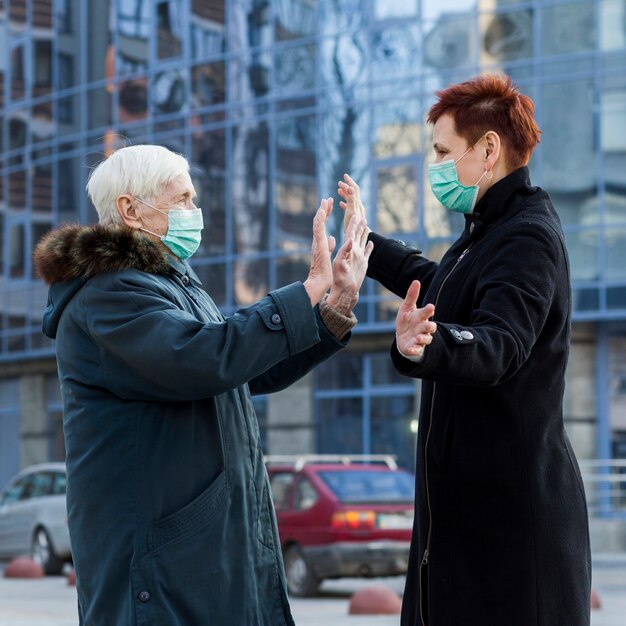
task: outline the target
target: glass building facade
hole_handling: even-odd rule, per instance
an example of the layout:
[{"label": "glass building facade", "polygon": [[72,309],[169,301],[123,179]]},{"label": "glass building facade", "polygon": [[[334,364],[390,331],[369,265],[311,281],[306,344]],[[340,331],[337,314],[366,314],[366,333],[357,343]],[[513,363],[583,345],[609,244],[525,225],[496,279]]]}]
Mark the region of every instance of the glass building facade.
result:
[{"label": "glass building facade", "polygon": [[[205,286],[226,315],[281,285],[306,278],[313,214],[321,196],[336,195],[336,181],[347,171],[360,183],[373,230],[414,243],[432,258],[439,258],[461,229],[462,218],[443,209],[429,192],[425,168],[432,158],[431,131],[424,119],[437,89],[482,72],[507,72],[535,102],[543,139],[530,164],[533,180],[551,194],[564,225],[572,265],[574,328],[565,417],[581,457],[626,458],[626,0],[563,1],[547,0],[147,0],[0,0],[0,483],[28,461],[63,457],[59,394],[55,374],[53,345],[39,331],[47,290],[33,272],[31,254],[43,233],[63,222],[93,223],[97,218],[84,190],[90,169],[119,146],[156,142],[188,156],[207,227],[193,265]],[[258,401],[260,419],[269,452],[395,452],[404,466],[412,467],[419,385],[396,374],[387,356],[398,300],[376,284],[367,280],[356,312],[359,322],[351,348],[318,369],[305,384],[306,416],[292,416],[272,396]],[[331,228],[338,235],[342,217],[337,209]]]}]

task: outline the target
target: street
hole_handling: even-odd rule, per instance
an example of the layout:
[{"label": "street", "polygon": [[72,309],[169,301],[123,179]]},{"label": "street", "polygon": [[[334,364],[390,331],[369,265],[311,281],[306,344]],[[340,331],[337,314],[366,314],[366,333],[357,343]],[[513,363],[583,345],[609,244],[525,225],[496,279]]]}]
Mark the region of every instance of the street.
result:
[{"label": "street", "polygon": [[[50,577],[32,580],[17,580],[0,577],[0,626],[77,626],[75,588],[68,586],[65,577]],[[351,595],[358,590],[373,584],[384,584],[400,594],[403,588],[403,577],[396,577],[387,579],[345,579],[325,582],[321,588],[321,594],[318,598],[308,599],[291,598],[292,609],[297,626],[398,626],[400,616],[348,616],[348,606]],[[592,611],[591,626],[626,626],[626,555],[597,555],[594,564],[594,587],[600,595],[602,609]],[[4,570],[4,565],[0,563],[0,570]]]}]

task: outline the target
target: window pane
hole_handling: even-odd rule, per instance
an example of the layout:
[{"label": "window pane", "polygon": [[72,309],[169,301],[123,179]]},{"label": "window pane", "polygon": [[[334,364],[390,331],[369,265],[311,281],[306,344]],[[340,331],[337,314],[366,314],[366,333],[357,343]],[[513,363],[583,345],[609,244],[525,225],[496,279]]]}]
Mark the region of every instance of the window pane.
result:
[{"label": "window pane", "polygon": [[16,100],[22,98],[25,93],[25,50],[23,45],[19,45],[11,50],[11,99]]},{"label": "window pane", "polygon": [[182,18],[181,3],[177,0],[172,1],[158,2],[156,6],[157,38],[157,55],[159,59],[171,58],[180,56],[182,52]]},{"label": "window pane", "polygon": [[275,28],[275,37],[277,41],[293,40],[302,37],[314,36],[316,32],[318,3],[317,0],[278,0],[275,4],[274,10],[276,15]]},{"label": "window pane", "polygon": [[335,355],[330,359],[322,363],[315,369],[316,381],[316,388],[321,390],[344,389],[359,389],[363,384],[363,376],[362,355],[356,353],[344,351]]},{"label": "window pane", "polygon": [[550,6],[540,9],[541,28],[542,36],[541,40],[542,54],[547,55],[584,52],[596,50],[595,3],[587,2],[572,4],[560,4],[556,6]]},{"label": "window pane", "polygon": [[418,228],[417,201],[417,168],[411,165],[403,165],[390,167],[382,167],[377,170],[377,183],[376,222],[377,232],[384,235],[394,233],[409,233],[416,232]]},{"label": "window pane", "polygon": [[626,47],[626,29],[624,25],[626,22],[626,4],[621,0],[602,0],[600,3],[599,14],[600,24],[599,22],[600,43],[601,49],[605,51],[618,50],[622,49]]},{"label": "window pane", "polygon": [[224,129],[211,132],[198,132],[193,135],[192,170],[191,175],[197,195],[196,204],[202,208],[205,221],[205,229],[202,236],[202,242],[197,257],[212,256],[225,253],[227,244],[226,239],[227,223],[226,208],[226,137]]},{"label": "window pane", "polygon": [[396,454],[399,466],[413,470],[416,444],[416,436],[411,427],[418,416],[415,394],[408,396],[400,396],[372,398],[371,405],[371,442],[373,454]]},{"label": "window pane", "polygon": [[480,18],[481,42],[481,64],[486,65],[496,65],[506,61],[516,61],[531,57],[533,53],[533,29],[532,10],[490,14],[483,14]]},{"label": "window pane", "polygon": [[[226,80],[225,63],[222,61],[195,66],[192,70],[192,101],[194,109],[213,105],[223,104],[226,98]],[[211,120],[205,119],[207,122]]]},{"label": "window pane", "polygon": [[224,0],[191,0],[190,30],[191,34],[191,48],[192,58],[204,58],[218,55],[224,51],[225,41],[224,35],[225,27],[225,5]]},{"label": "window pane", "polygon": [[318,449],[320,453],[349,453],[358,454],[363,452],[362,425],[362,398],[337,398],[317,400],[318,414]]}]

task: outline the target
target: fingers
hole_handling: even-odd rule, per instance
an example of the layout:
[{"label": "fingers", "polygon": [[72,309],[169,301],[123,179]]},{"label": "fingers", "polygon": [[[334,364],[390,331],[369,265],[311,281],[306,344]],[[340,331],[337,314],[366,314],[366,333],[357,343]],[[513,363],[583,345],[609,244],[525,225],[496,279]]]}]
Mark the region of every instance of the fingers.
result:
[{"label": "fingers", "polygon": [[336,246],[336,240],[334,236],[329,236],[328,239],[328,248],[330,253],[332,253],[334,250]]},{"label": "fingers", "polygon": [[421,286],[420,281],[414,280],[407,291],[404,301],[401,307],[406,309],[411,310],[415,309],[417,304],[417,300],[419,296]]},{"label": "fingers", "polygon": [[348,184],[350,186],[358,190],[359,188],[358,184],[346,173],[344,173],[344,179]]},{"label": "fingers", "polygon": [[368,260],[374,248],[374,246],[373,242],[369,241],[366,245],[364,253],[365,259]]}]

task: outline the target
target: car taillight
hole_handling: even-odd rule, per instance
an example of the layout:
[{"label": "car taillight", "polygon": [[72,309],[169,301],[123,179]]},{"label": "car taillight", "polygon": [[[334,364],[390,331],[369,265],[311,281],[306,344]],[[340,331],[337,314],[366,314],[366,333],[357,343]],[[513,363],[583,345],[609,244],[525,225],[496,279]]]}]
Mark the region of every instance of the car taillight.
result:
[{"label": "car taillight", "polygon": [[375,513],[372,511],[342,511],[333,514],[331,522],[333,528],[354,529],[370,529],[375,527]]}]

